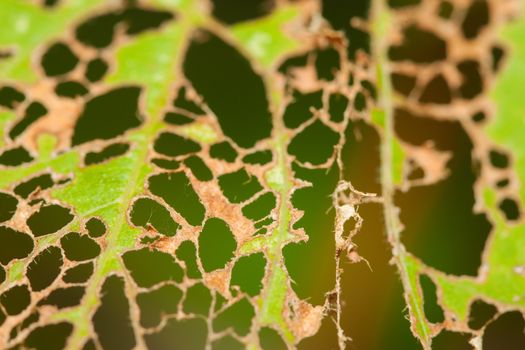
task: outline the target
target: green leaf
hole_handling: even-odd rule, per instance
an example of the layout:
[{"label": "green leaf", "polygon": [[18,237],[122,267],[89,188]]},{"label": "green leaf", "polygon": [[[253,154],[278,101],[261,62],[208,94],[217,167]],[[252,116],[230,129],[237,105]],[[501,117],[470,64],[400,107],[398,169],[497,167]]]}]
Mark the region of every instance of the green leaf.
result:
[{"label": "green leaf", "polygon": [[[396,346],[403,349],[460,348],[524,338],[511,327],[495,335],[494,329],[510,315],[520,318],[525,310],[525,243],[522,213],[525,196],[525,153],[521,133],[525,108],[518,89],[525,78],[525,21],[521,18],[510,24],[504,4],[485,1],[348,1],[319,0],[310,2],[258,0],[253,2],[212,0],[168,0],[111,2],[79,0],[1,1],[3,28],[0,32],[0,348],[134,349],[184,347],[190,349],[266,349],[270,346],[311,349],[346,348],[381,349]],[[480,322],[474,304],[496,311]],[[430,309],[444,316],[433,319]]]}]

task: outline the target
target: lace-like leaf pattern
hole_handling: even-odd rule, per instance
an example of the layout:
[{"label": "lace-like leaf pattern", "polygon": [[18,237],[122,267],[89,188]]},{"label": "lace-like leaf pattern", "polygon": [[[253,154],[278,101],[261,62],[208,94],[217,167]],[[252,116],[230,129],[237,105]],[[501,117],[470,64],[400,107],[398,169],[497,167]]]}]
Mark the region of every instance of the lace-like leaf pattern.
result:
[{"label": "lace-like leaf pattern", "polygon": [[[0,6],[5,28],[0,33],[0,343],[3,349],[173,349],[387,348],[396,342],[403,349],[496,348],[505,338],[518,348],[523,344],[523,257],[521,232],[520,115],[522,108],[519,97],[522,21],[507,25],[518,13],[518,1],[471,0],[305,1],[133,1],[5,0]],[[503,36],[512,48],[501,42],[499,30],[505,25]]]}]

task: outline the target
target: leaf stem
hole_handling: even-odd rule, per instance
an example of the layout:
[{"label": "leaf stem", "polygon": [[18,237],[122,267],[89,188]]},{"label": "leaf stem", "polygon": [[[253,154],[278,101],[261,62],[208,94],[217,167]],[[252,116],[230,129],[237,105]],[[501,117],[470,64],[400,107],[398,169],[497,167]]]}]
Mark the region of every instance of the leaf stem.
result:
[{"label": "leaf stem", "polygon": [[378,103],[383,115],[383,141],[381,147],[381,182],[386,234],[392,249],[393,259],[398,269],[405,294],[405,300],[407,304],[413,333],[418,338],[425,349],[430,349],[431,340],[430,329],[423,310],[423,300],[409,271],[409,257],[404,246],[401,241],[400,236],[402,229],[402,225],[399,220],[399,211],[394,202],[395,186],[393,181],[394,163],[393,155],[394,133],[394,109],[393,105],[389,63],[387,55],[387,41],[389,25],[389,12],[385,7],[384,0],[375,0],[373,10],[373,24],[372,31],[373,53],[377,73]]}]

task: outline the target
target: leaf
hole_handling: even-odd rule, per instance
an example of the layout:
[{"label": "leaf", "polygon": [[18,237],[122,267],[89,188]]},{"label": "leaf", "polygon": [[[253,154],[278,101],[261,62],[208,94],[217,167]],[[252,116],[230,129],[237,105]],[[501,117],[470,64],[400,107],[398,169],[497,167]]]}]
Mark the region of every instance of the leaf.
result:
[{"label": "leaf", "polygon": [[[524,291],[521,206],[523,200],[521,154],[519,85],[522,78],[522,19],[504,29],[502,36],[511,44],[507,50],[495,37],[514,8],[486,1],[358,1],[278,2],[258,0],[253,3],[186,0],[158,0],[149,2],[49,1],[27,3],[7,0],[0,4],[0,12],[6,14],[0,37],[0,197],[0,345],[5,348],[78,349],[187,348],[191,349],[356,348],[471,348],[470,342],[489,348],[503,338],[520,341]],[[484,121],[491,115],[490,98],[498,107],[495,118]],[[509,57],[500,75],[501,55]]]},{"label": "leaf", "polygon": [[[524,310],[520,296],[524,281],[518,270],[523,263],[521,247],[520,226],[502,212],[501,202],[505,200],[506,189],[494,185],[498,164],[493,163],[496,156],[505,158],[512,148],[508,147],[512,139],[511,125],[518,117],[521,105],[516,98],[512,99],[509,77],[517,84],[520,78],[518,65],[519,49],[514,46],[505,53],[497,40],[478,40],[475,44],[480,51],[476,60],[469,57],[455,67],[463,76],[462,85],[458,85],[458,100],[439,106],[438,89],[431,88],[432,78],[415,78],[411,87],[411,74],[404,74],[403,69],[411,66],[411,56],[416,52],[408,53],[417,43],[417,33],[410,37],[409,31],[405,31],[405,61],[390,62],[391,79],[395,92],[393,102],[383,102],[395,122],[401,122],[405,115],[411,114],[410,118],[414,120],[435,118],[436,122],[428,123],[437,126],[453,125],[451,121],[459,120],[470,140],[477,161],[482,163],[481,175],[476,178],[477,183],[471,185],[474,189],[455,187],[453,192],[443,192],[449,202],[453,202],[464,193],[475,195],[476,206],[472,205],[473,214],[489,218],[491,226],[489,239],[483,238],[485,228],[479,226],[463,228],[472,231],[469,241],[465,240],[461,250],[454,249],[449,234],[440,236],[442,250],[438,253],[436,244],[421,258],[402,242],[418,247],[404,236],[410,223],[401,226],[394,202],[386,202],[385,215],[391,217],[390,226],[387,218],[387,230],[393,246],[393,254],[402,279],[414,334],[419,338],[425,348],[454,344],[467,346],[468,340],[478,336],[483,348],[496,339],[494,334],[485,334],[479,328],[473,329],[470,322],[479,316],[473,306],[478,302],[498,306],[503,319],[505,307]],[[495,12],[485,13],[486,2],[479,1],[465,7],[459,6],[454,12],[467,14],[462,22],[447,14],[449,10],[442,4],[439,15],[443,20],[462,25],[462,30],[478,37],[483,31],[496,33],[499,28],[498,16]],[[439,152],[444,143],[435,133],[435,146],[429,146],[415,139],[423,140],[425,136],[415,137],[407,132],[406,126],[395,126],[387,116],[385,139],[394,139],[393,128],[401,139],[406,156],[422,166],[426,176],[436,176],[435,171],[424,166],[433,164],[416,155],[418,146],[431,156],[433,152]],[[424,260],[432,257],[431,249],[444,259],[466,265],[468,260],[477,259],[476,270],[473,276],[468,273],[459,273],[445,271]],[[424,277],[430,277],[437,288],[438,308],[442,307],[445,313],[445,319],[439,322],[431,321],[426,307],[432,297],[419,282]],[[489,112],[483,109],[483,101],[488,99],[489,91],[488,87],[495,79],[497,87],[493,95],[499,111],[494,119],[487,122],[487,130],[482,130],[483,116],[488,117]],[[384,141],[383,183],[393,191],[396,184],[390,175],[385,174],[386,170],[394,168],[391,145]],[[454,178],[453,160],[447,164],[449,174],[442,176],[437,175],[437,180],[414,182],[412,191],[423,189],[430,184],[447,182],[443,178]],[[491,71],[485,71],[476,79],[476,61],[492,54]],[[437,30],[435,38],[446,39],[449,51],[461,44],[453,41],[452,36]],[[502,77],[498,77],[499,65],[499,55],[504,53],[511,58]],[[425,104],[421,96],[417,102],[418,93],[423,94],[436,94],[435,104]],[[390,83],[384,75],[386,82],[382,92],[387,94],[384,101],[390,101]],[[454,159],[461,150],[444,147],[449,153],[447,159]],[[522,26],[521,20],[504,31],[517,33]],[[421,69],[428,69],[427,76],[432,77],[439,69],[428,68],[420,65]],[[401,185],[405,193],[409,185],[409,179],[405,178]],[[425,17],[422,5],[415,8],[421,18]],[[394,11],[394,18],[400,21],[403,15]],[[492,325],[487,318],[482,324],[490,329]],[[464,251],[470,245],[475,252],[471,254]],[[514,177],[513,169],[508,167],[509,176]],[[419,15],[416,11],[411,17],[415,21]],[[503,154],[500,150],[502,145],[508,146]],[[466,65],[474,67],[472,72],[465,69]],[[455,84],[449,84],[444,89],[453,89]],[[419,43],[430,48],[430,43]],[[499,137],[493,137],[499,128]],[[415,34],[419,26],[411,29]],[[484,16],[489,16],[489,20],[484,22]],[[464,110],[459,109],[461,104],[465,106]],[[464,58],[453,58],[457,62]],[[425,225],[420,225],[420,229],[424,229]],[[447,249],[447,243],[453,247]],[[453,254],[460,254],[455,259]],[[498,315],[491,315],[493,320]],[[392,46],[389,53],[392,57]],[[429,83],[424,87],[425,80]],[[390,24],[392,29],[396,24]],[[494,138],[498,144],[493,144]],[[464,332],[470,328],[470,333]]]}]

